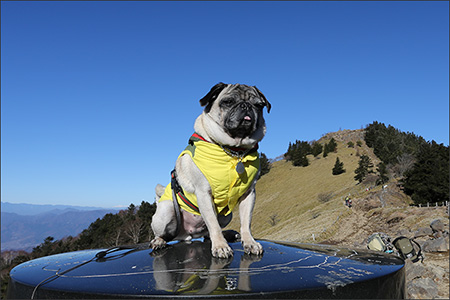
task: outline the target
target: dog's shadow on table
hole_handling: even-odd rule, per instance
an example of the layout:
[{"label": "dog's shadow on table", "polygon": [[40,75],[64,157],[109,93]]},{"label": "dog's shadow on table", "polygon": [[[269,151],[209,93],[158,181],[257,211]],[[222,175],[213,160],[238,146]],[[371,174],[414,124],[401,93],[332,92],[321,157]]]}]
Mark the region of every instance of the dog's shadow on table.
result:
[{"label": "dog's shadow on table", "polygon": [[[231,257],[226,259],[213,257],[211,253],[211,242],[206,237],[203,241],[199,240],[195,240],[191,242],[177,242],[157,251],[154,251],[150,254],[153,258],[153,273],[156,285],[156,289],[175,293],[205,295],[213,293],[216,291],[226,291],[230,293],[237,292],[247,292],[251,291],[250,273],[248,271],[251,264],[262,259],[262,255],[251,255],[243,253],[241,257]],[[233,260],[239,260],[239,266],[231,267]],[[235,256],[240,256],[237,252]]]}]

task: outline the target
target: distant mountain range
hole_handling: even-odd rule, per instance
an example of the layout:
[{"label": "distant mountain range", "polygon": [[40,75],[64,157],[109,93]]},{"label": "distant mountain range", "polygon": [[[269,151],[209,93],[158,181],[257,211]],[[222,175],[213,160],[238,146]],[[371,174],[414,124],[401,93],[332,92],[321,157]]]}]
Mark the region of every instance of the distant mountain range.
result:
[{"label": "distant mountain range", "polygon": [[17,204],[5,202],[1,202],[1,250],[21,250],[30,251],[35,247],[44,241],[46,237],[51,236],[58,240],[70,235],[75,236],[79,234],[98,218],[102,218],[106,213],[117,213],[119,209],[111,209],[95,207],[69,206],[67,205],[45,205],[23,204]]},{"label": "distant mountain range", "polygon": [[21,215],[35,215],[50,212],[54,213],[59,214],[69,211],[82,211],[103,210],[110,210],[110,208],[98,207],[75,206],[67,205],[41,205],[21,203],[17,203],[1,202],[1,212],[15,213]]}]

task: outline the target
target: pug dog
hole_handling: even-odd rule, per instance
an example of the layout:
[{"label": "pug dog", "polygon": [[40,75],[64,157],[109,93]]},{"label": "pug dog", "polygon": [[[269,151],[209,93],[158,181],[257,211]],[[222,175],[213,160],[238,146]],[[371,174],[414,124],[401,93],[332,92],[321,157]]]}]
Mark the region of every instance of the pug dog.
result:
[{"label": "pug dog", "polygon": [[259,173],[259,155],[257,151],[258,143],[265,136],[266,128],[263,112],[265,106],[270,113],[271,104],[256,86],[218,83],[199,101],[204,110],[196,120],[194,126],[194,133],[185,149],[176,160],[171,183],[165,187],[159,185],[155,188],[157,208],[151,224],[155,237],[150,243],[150,247],[155,250],[165,247],[167,242],[174,240],[186,240],[206,236],[210,237],[212,256],[220,258],[229,258],[234,254],[221,230],[231,221],[233,208],[238,205],[240,218],[240,239],[245,252],[249,254],[260,255],[264,252],[262,247],[251,235],[251,222],[255,199],[255,186]]}]

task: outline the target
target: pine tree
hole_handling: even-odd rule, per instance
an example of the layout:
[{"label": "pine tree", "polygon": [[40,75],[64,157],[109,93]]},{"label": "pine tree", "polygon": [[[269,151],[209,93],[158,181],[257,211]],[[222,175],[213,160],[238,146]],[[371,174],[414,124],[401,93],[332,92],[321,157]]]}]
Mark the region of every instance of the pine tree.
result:
[{"label": "pine tree", "polygon": [[305,167],[309,165],[309,162],[306,156],[306,154],[304,154],[300,151],[296,151],[293,156],[292,163],[295,166],[300,166]]},{"label": "pine tree", "polygon": [[312,153],[314,157],[317,157],[321,152],[322,154],[323,148],[322,144],[318,143],[320,142],[314,142],[312,146]]},{"label": "pine tree", "polygon": [[333,137],[328,143],[325,143],[324,148],[323,157],[327,157],[329,152],[336,152],[337,150],[337,144]]},{"label": "pine tree", "polygon": [[302,166],[304,167],[309,165],[309,162],[306,156],[310,154],[312,154],[312,148],[310,144],[308,143],[309,142],[296,140],[295,144],[293,144],[289,143],[288,151],[284,155],[287,161],[292,161],[293,166]]},{"label": "pine tree", "polygon": [[375,121],[373,124],[368,125],[365,130],[365,134],[364,138],[368,147],[374,148],[374,153],[381,161],[387,165],[397,163],[398,158],[405,154],[411,154],[416,156],[421,145],[427,142],[421,137],[416,136],[415,134],[402,132],[390,125],[386,127],[383,123],[379,123]]},{"label": "pine tree", "polygon": [[358,163],[358,167],[355,171],[355,175],[354,179],[358,181],[360,183],[364,180],[369,173],[373,173],[372,169],[373,165],[370,159],[367,155],[362,155]]},{"label": "pine tree", "polygon": [[334,138],[331,138],[331,139],[327,145],[328,149],[328,152],[336,152],[337,150],[337,144]]},{"label": "pine tree", "polygon": [[53,249],[55,244],[54,239],[55,241],[54,237],[50,236],[46,237],[48,238],[45,238],[44,242],[40,244],[40,245],[33,248],[32,254],[34,257],[38,257],[45,256],[53,254]]},{"label": "pine tree", "polygon": [[332,174],[334,175],[338,175],[344,173],[346,171],[343,167],[343,162],[340,162],[339,158],[337,156],[335,164],[332,170]]},{"label": "pine tree", "polygon": [[288,161],[292,160],[292,158],[293,146],[291,142],[289,142],[288,149],[286,153],[285,152],[284,156],[287,162]]},{"label": "pine tree", "polygon": [[403,185],[405,193],[412,196],[411,197],[416,204],[423,204],[429,202],[437,202],[449,200],[449,148],[442,144],[438,144],[434,141],[423,145],[418,153],[416,162],[412,168],[404,173]]},{"label": "pine tree", "polygon": [[270,171],[271,167],[271,163],[269,161],[267,157],[264,153],[260,153],[260,177],[266,174]]},{"label": "pine tree", "polygon": [[379,178],[377,179],[376,184],[379,185],[383,184],[389,181],[389,177],[386,175],[388,174],[386,166],[383,162],[380,162],[377,166],[377,170]]},{"label": "pine tree", "polygon": [[151,229],[151,223],[152,217],[156,211],[156,203],[150,204],[149,202],[143,201],[142,201],[137,212],[137,216],[142,222],[143,223],[142,234],[140,238],[143,241],[147,241],[153,238],[153,232]]}]

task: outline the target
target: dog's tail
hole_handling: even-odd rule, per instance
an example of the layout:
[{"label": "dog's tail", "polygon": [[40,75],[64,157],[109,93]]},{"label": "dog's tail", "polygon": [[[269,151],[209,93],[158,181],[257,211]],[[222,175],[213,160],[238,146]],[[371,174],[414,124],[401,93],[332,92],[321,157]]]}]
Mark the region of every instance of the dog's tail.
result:
[{"label": "dog's tail", "polygon": [[157,204],[159,200],[164,193],[165,189],[165,186],[160,185],[162,184],[157,184],[157,186],[155,188],[156,198],[155,196],[155,201]]}]

